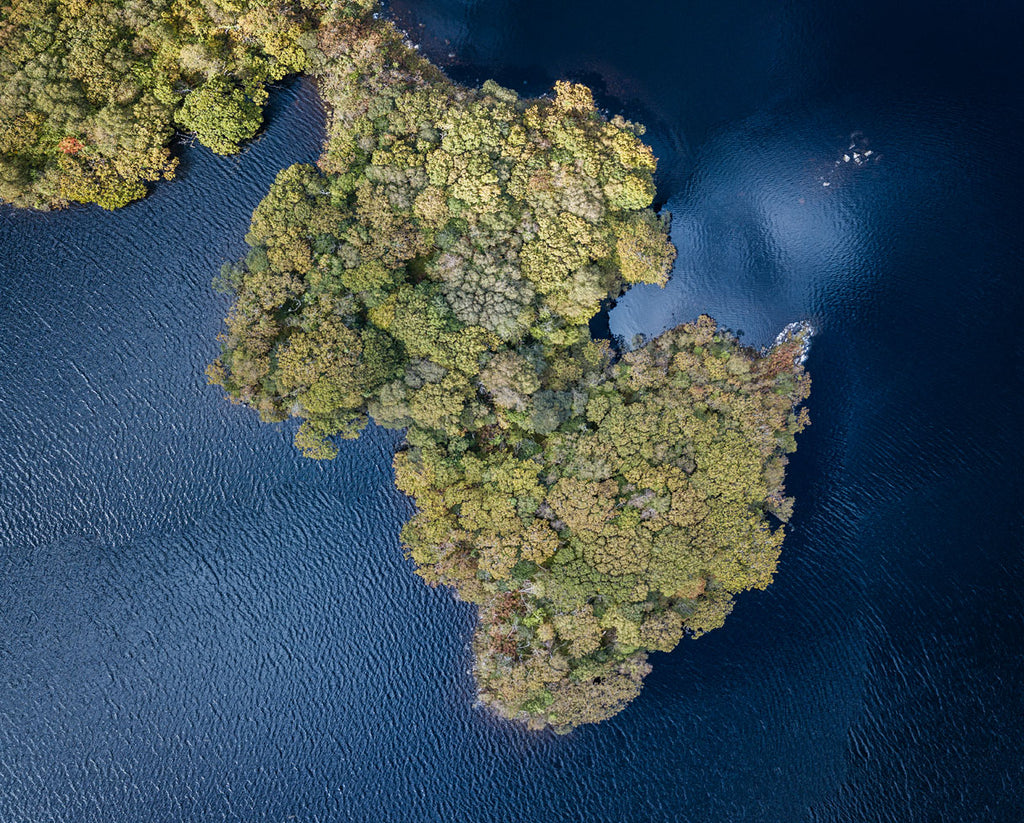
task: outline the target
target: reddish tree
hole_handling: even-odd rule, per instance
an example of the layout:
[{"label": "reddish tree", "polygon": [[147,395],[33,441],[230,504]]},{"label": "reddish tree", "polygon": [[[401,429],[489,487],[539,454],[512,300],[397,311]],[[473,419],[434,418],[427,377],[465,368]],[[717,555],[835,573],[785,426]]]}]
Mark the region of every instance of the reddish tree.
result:
[{"label": "reddish tree", "polygon": [[75,155],[84,148],[84,144],[76,138],[68,136],[62,139],[58,145],[58,149],[62,152],[68,155]]}]

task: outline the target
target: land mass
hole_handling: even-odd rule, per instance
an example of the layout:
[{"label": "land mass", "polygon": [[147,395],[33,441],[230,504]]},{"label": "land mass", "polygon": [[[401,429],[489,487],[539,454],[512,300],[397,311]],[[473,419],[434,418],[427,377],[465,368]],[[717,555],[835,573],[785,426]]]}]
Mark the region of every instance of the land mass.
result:
[{"label": "land mass", "polygon": [[[653,210],[655,159],[637,124],[601,115],[585,85],[558,82],[551,97],[526,100],[490,81],[477,90],[454,84],[416,51],[368,1],[278,3],[51,3],[28,0],[0,19],[0,51],[17,78],[4,86],[5,125],[0,128],[0,197],[19,205],[58,206],[72,199],[116,207],[145,193],[145,181],[173,170],[165,139],[176,122],[216,151],[232,151],[258,128],[265,81],[300,69],[316,76],[329,111],[328,136],[318,166],[298,165],[282,171],[252,217],[246,258],[223,268],[218,284],[233,295],[220,357],[207,371],[211,381],[270,421],[301,418],[295,443],[310,458],[329,459],[337,453],[336,438],[355,437],[369,421],[407,431],[406,444],[395,457],[396,485],[415,500],[417,513],[402,530],[402,541],[427,583],[447,585],[478,608],[474,671],[482,700],[505,716],[561,731],[606,719],[635,698],[649,669],[647,654],[721,626],[739,592],[771,582],[792,503],[783,490],[786,459],[808,417],[799,407],[810,391],[802,363],[809,330],[797,324],[765,352],[754,352],[705,315],[618,355],[606,341],[591,339],[587,324],[606,301],[636,283],[665,284],[675,255],[664,218]],[[34,98],[10,94],[33,82],[64,108],[56,117]],[[87,28],[113,21],[103,48],[83,51]],[[135,136],[127,111],[152,125]],[[115,91],[112,82],[126,72],[132,81]]]}]

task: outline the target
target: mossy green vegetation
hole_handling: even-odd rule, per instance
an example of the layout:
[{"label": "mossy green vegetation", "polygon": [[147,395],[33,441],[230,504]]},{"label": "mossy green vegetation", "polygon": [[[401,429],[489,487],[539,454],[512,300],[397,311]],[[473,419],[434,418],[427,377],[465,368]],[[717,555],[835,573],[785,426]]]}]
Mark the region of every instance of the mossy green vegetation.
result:
[{"label": "mossy green vegetation", "polygon": [[0,108],[0,197],[19,206],[50,207],[77,200],[114,208],[146,194],[146,182],[174,173],[167,142],[177,124],[217,152],[231,152],[258,130],[266,82],[295,71],[314,72],[329,110],[328,137],[319,163],[284,169],[252,216],[246,258],[223,267],[218,285],[233,294],[220,356],[208,369],[209,380],[271,422],[300,418],[295,444],[310,458],[328,459],[370,422],[407,431],[407,443],[395,458],[396,483],[418,506],[401,539],[428,584],[449,586],[480,611],[473,649],[481,699],[506,716],[562,731],[612,716],[640,692],[649,654],[722,625],[738,592],[768,586],[777,563],[791,502],[783,492],[786,458],[808,418],[799,408],[810,388],[801,363],[807,332],[799,328],[762,354],[743,346],[708,317],[674,328],[620,356],[589,335],[588,324],[604,302],[636,283],[665,285],[675,255],[664,218],[653,210],[655,159],[637,124],[600,114],[586,86],[559,82],[549,97],[527,100],[491,81],[474,90],[451,83],[378,14],[374,1],[273,3],[259,0],[16,0],[0,12]]},{"label": "mossy green vegetation", "polygon": [[474,665],[481,698],[504,715],[561,731],[612,716],[639,693],[650,650],[671,651],[685,634],[697,636],[722,624],[737,593],[769,584],[784,534],[769,518],[786,519],[792,502],[783,493],[784,466],[807,415],[796,410],[810,388],[800,363],[805,331],[789,336],[763,355],[743,346],[708,317],[677,327],[617,358],[606,342],[590,340],[587,323],[607,300],[635,282],[665,284],[674,256],[665,221],[652,210],[654,158],[637,125],[601,116],[585,86],[559,82],[550,98],[528,101],[489,81],[479,91],[454,85],[414,51],[388,23],[366,14],[326,19],[320,33],[322,91],[332,113],[320,167],[301,165],[283,171],[253,216],[246,259],[225,267],[219,280],[234,293],[220,359],[209,368],[209,379],[271,421],[302,418],[295,442],[310,458],[330,458],[337,451],[332,437],[355,437],[368,421],[407,430],[407,444],[395,458],[396,484],[416,501],[418,512],[402,531],[403,542],[427,583],[447,585],[479,609]]},{"label": "mossy green vegetation", "polygon": [[96,203],[111,210],[145,196],[148,183],[172,177],[177,164],[167,146],[177,127],[197,133],[199,140],[218,153],[232,153],[260,127],[267,83],[311,67],[322,4],[316,0],[273,1],[265,0],[11,0],[0,5],[0,196],[0,200],[44,210],[72,202]]}]

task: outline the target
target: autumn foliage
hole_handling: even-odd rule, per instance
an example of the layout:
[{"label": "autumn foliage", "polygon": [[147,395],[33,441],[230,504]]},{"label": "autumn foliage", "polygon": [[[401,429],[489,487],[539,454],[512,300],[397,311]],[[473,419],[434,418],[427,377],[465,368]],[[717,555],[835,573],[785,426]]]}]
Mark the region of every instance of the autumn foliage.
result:
[{"label": "autumn foliage", "polygon": [[294,0],[280,3],[258,0],[8,0],[0,10],[0,201],[42,209],[61,207],[70,202],[94,202],[110,210],[145,196],[148,183],[173,177],[177,163],[168,146],[177,126],[196,133],[202,142],[217,152],[232,153],[259,128],[267,83],[307,68],[315,51],[317,26],[324,5],[316,0]]},{"label": "autumn foliage", "polygon": [[319,163],[284,169],[252,216],[245,259],[225,265],[216,284],[233,295],[219,358],[207,369],[210,381],[269,421],[300,420],[294,443],[310,458],[328,459],[370,422],[407,430],[407,444],[394,458],[397,484],[418,506],[401,536],[424,581],[450,587],[479,609],[474,668],[482,700],[506,716],[563,731],[613,715],[640,693],[649,655],[722,625],[738,593],[771,583],[792,503],[783,490],[786,458],[808,418],[798,409],[810,389],[801,362],[808,331],[797,328],[766,353],[750,350],[705,315],[621,354],[589,336],[588,323],[606,301],[635,283],[665,285],[674,259],[666,216],[653,211],[655,159],[637,124],[601,115],[587,86],[559,81],[548,97],[527,100],[489,80],[476,90],[453,84],[377,14],[374,0],[274,2],[263,0],[15,0],[0,12],[0,199],[43,209],[77,201],[115,208],[146,195],[147,184],[175,173],[168,141],[178,125],[215,151],[230,154],[258,131],[267,82],[300,70],[315,72],[329,110],[328,137]]},{"label": "autumn foliage", "polygon": [[210,380],[269,420],[302,419],[295,444],[312,458],[329,458],[337,452],[336,437],[354,437],[369,422],[407,430],[407,445],[395,456],[396,484],[415,500],[418,511],[401,532],[404,545],[428,584],[449,586],[480,610],[474,646],[480,697],[504,715],[562,731],[613,715],[640,693],[650,651],[670,651],[685,635],[698,636],[723,624],[736,594],[771,582],[792,503],[783,492],[784,464],[807,417],[796,410],[810,389],[800,361],[807,331],[797,331],[763,354],[743,346],[708,317],[678,327],[618,357],[605,341],[591,341],[587,325],[604,301],[634,282],[665,284],[674,257],[665,219],[652,211],[654,158],[637,125],[600,115],[586,86],[559,82],[548,99],[526,100],[490,81],[477,90],[456,86],[409,47],[390,23],[349,9],[321,26],[319,80],[331,113],[320,167],[299,165],[283,171],[253,216],[246,259],[226,266],[219,281],[234,294],[220,359],[209,368]]}]

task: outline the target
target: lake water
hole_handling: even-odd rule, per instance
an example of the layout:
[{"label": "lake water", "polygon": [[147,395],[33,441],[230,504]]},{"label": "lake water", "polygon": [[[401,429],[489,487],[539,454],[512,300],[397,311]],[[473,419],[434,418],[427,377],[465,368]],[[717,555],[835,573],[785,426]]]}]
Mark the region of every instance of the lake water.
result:
[{"label": "lake water", "polygon": [[628,338],[707,312],[760,346],[789,321],[809,318],[819,330],[810,358],[812,421],[790,466],[789,487],[798,502],[774,586],[742,597],[724,629],[657,656],[643,695],[615,719],[562,738],[500,722],[473,707],[470,609],[415,578],[396,537],[411,505],[393,489],[390,456],[400,437],[372,428],[327,465],[302,460],[290,445],[292,426],[262,426],[250,411],[228,405],[202,378],[227,304],[208,287],[221,262],[240,255],[250,213],[280,168],[317,157],[323,118],[310,83],[291,83],[274,94],[267,132],[238,159],[185,146],[180,178],[116,214],[85,207],[47,216],[0,209],[0,817],[4,821],[623,821],[995,821],[1024,819],[1024,633],[1021,406],[1024,227],[1020,202],[1024,14],[1016,3],[656,2],[633,3],[441,0],[395,2],[391,9],[429,55],[467,83],[489,78],[537,94],[561,76],[592,83],[603,107],[646,123],[660,160],[659,198],[671,212],[679,258],[669,287],[635,289],[611,312],[611,331]]}]

